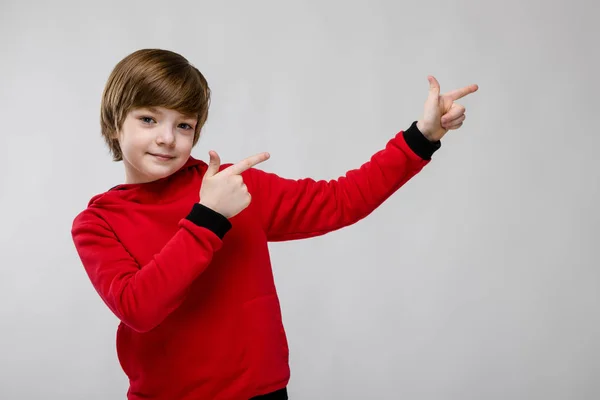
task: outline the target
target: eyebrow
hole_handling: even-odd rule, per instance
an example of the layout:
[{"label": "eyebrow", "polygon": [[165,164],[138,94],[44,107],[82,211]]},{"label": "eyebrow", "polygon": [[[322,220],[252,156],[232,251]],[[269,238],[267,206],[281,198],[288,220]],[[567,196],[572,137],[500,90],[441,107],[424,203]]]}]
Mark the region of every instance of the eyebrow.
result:
[{"label": "eyebrow", "polygon": [[162,114],[162,112],[156,108],[152,107],[143,107],[147,110],[153,113],[160,114]]}]

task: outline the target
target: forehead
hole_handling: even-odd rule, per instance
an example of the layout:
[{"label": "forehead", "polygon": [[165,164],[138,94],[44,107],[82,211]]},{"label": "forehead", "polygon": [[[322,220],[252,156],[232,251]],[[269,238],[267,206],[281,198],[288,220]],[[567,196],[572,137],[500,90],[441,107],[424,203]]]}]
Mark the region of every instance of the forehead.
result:
[{"label": "forehead", "polygon": [[182,118],[191,119],[195,120],[197,116],[193,114],[185,114],[180,112],[176,110],[163,107],[153,107],[150,106],[146,107],[139,107],[132,111],[143,112],[148,112],[162,116],[171,116],[177,118]]}]

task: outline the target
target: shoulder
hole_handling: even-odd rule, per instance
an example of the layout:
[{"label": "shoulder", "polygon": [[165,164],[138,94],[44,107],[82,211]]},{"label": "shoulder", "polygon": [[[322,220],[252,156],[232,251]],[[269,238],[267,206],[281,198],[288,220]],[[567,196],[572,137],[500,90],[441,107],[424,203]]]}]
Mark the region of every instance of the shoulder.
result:
[{"label": "shoulder", "polygon": [[114,199],[111,198],[118,194],[113,192],[119,191],[118,187],[114,187],[106,191],[92,196],[88,202],[86,208],[78,212],[73,219],[71,227],[71,231],[74,236],[83,227],[87,227],[86,230],[92,227],[96,227],[102,230],[111,230],[110,225],[107,223],[105,209],[114,203]]},{"label": "shoulder", "polygon": [[89,207],[78,213],[75,217],[72,222],[71,228],[71,232],[74,237],[82,227],[89,226],[94,226],[103,229],[110,229],[109,226],[101,215],[95,207],[89,206]]}]

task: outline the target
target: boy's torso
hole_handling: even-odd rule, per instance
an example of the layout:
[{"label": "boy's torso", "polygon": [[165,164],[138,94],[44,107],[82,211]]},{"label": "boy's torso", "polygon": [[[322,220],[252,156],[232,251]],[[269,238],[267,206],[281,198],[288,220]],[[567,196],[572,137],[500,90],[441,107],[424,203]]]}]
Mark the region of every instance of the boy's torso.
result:
[{"label": "boy's torso", "polygon": [[[191,285],[183,303],[156,328],[146,333],[138,333],[121,323],[117,335],[117,347],[120,364],[131,380],[130,399],[156,395],[152,398],[196,398],[210,394],[213,398],[234,399],[272,391],[285,386],[289,378],[288,349],[270,263],[266,237],[250,207],[231,219],[232,227],[223,239],[223,247],[215,253],[209,266]],[[193,177],[187,176],[181,187],[176,188],[177,196],[166,196],[170,201],[162,202],[158,193],[156,202],[128,202],[126,212],[120,207],[106,207],[94,209],[110,226],[121,243],[140,266],[146,265],[169,241],[178,229],[178,222],[189,213],[193,205],[199,201],[201,174],[199,167]]]}]

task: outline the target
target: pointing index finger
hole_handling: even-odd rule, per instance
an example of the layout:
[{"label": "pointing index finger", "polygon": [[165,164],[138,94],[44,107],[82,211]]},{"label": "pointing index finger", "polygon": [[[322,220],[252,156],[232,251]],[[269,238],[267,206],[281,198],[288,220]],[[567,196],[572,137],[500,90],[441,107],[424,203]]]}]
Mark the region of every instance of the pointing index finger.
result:
[{"label": "pointing index finger", "polygon": [[478,85],[474,84],[458,89],[457,89],[447,93],[446,96],[450,97],[453,101],[457,100],[469,94],[473,93],[478,90]]},{"label": "pointing index finger", "polygon": [[233,165],[222,171],[224,173],[231,175],[238,175],[251,168],[262,162],[266,161],[270,157],[269,153],[265,152],[264,153],[260,153],[249,157]]}]

